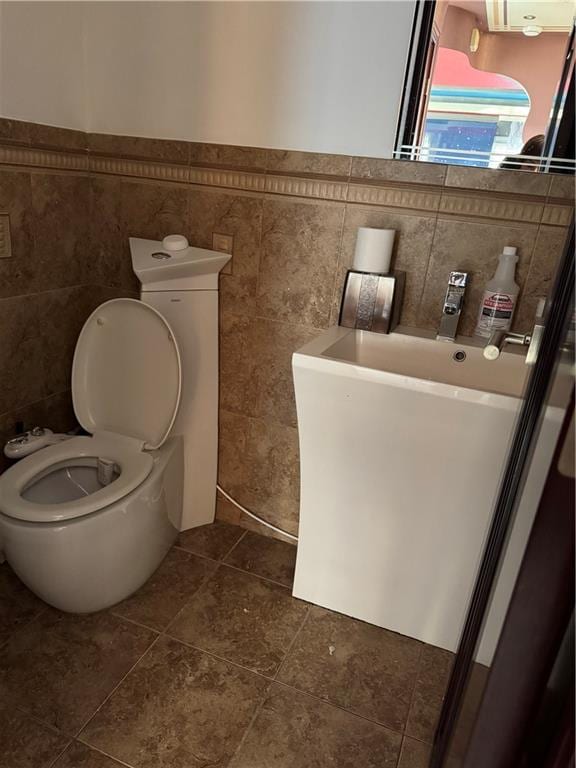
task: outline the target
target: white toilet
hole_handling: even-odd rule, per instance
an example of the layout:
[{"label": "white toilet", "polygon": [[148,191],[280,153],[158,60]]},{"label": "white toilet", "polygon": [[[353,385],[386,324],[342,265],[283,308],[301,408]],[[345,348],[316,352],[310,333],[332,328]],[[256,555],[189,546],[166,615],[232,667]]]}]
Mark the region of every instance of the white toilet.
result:
[{"label": "white toilet", "polygon": [[64,611],[84,613],[105,609],[133,593],[152,575],[173,543],[182,524],[183,448],[181,436],[168,437],[177,414],[181,390],[181,363],[178,345],[167,320],[153,307],[133,299],[116,299],[100,305],[87,320],[77,341],[72,372],[72,397],[77,420],[91,436],[77,437],[49,446],[23,459],[0,476],[0,548],[13,570],[31,590],[51,605]]}]

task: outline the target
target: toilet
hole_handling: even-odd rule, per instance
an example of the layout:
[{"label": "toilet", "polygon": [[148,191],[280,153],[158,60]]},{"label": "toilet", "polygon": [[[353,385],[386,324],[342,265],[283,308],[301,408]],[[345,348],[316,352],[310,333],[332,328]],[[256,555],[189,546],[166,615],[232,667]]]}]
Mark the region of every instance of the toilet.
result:
[{"label": "toilet", "polygon": [[97,308],[87,320],[79,336],[74,355],[71,384],[74,409],[78,422],[89,435],[76,437],[45,447],[16,463],[0,477],[0,549],[13,570],[33,592],[54,607],[66,612],[89,613],[107,608],[132,594],[153,574],[176,539],[182,520],[183,466],[183,441],[181,435],[171,435],[180,401],[182,379],[180,351],[168,321],[154,307],[132,298],[110,300]]}]

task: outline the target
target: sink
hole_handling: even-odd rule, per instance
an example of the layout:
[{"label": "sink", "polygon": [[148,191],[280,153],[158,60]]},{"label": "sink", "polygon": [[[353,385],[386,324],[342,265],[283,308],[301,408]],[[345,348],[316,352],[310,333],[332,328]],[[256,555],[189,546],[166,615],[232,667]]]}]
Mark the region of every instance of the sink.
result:
[{"label": "sink", "polygon": [[[529,369],[522,348],[511,348],[493,362],[482,356],[483,341],[459,336],[454,343],[436,340],[433,333],[403,327],[388,335],[339,327],[330,328],[292,356],[300,447],[301,491],[299,537],[294,596],[451,651],[456,650]],[[546,460],[535,461],[524,490],[522,513],[516,521],[510,545],[517,555],[508,559],[494,599],[502,608],[492,614],[502,618],[520,562],[522,546],[528,535],[545,479]],[[552,453],[564,411],[549,407],[544,422],[537,450]],[[498,633],[494,624],[476,658],[483,663],[490,663]]]},{"label": "sink", "polygon": [[334,360],[427,382],[430,389],[430,382],[479,391],[518,397],[522,392],[528,368],[525,364],[526,348],[510,347],[493,366],[484,358],[482,353],[486,340],[460,336],[453,342],[437,341],[433,332],[401,327],[391,334],[387,335],[336,327],[312,342],[298,353],[316,355],[327,360]]},{"label": "sink", "polygon": [[129,240],[134,271],[142,285],[142,291],[218,289],[218,273],[232,257],[228,254],[190,246],[180,251],[163,251],[161,242],[157,241],[131,237]]}]

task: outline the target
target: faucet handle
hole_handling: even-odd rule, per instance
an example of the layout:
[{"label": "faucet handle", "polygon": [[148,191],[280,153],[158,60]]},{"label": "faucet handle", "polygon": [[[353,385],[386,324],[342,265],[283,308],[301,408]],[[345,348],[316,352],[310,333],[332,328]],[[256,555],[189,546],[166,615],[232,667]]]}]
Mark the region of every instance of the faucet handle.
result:
[{"label": "faucet handle", "polygon": [[460,271],[451,271],[449,279],[449,285],[455,287],[465,288],[467,283],[468,277],[468,273]]}]

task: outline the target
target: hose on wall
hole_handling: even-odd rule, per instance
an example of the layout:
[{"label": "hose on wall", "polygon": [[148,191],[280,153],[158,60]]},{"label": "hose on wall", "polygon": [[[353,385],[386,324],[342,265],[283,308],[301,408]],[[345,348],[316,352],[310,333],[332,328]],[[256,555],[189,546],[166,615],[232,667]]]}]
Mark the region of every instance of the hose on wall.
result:
[{"label": "hose on wall", "polygon": [[284,530],[277,527],[256,515],[247,509],[231,496],[217,483],[217,490],[231,503],[247,515],[263,525],[297,542],[298,541],[298,537]]}]

